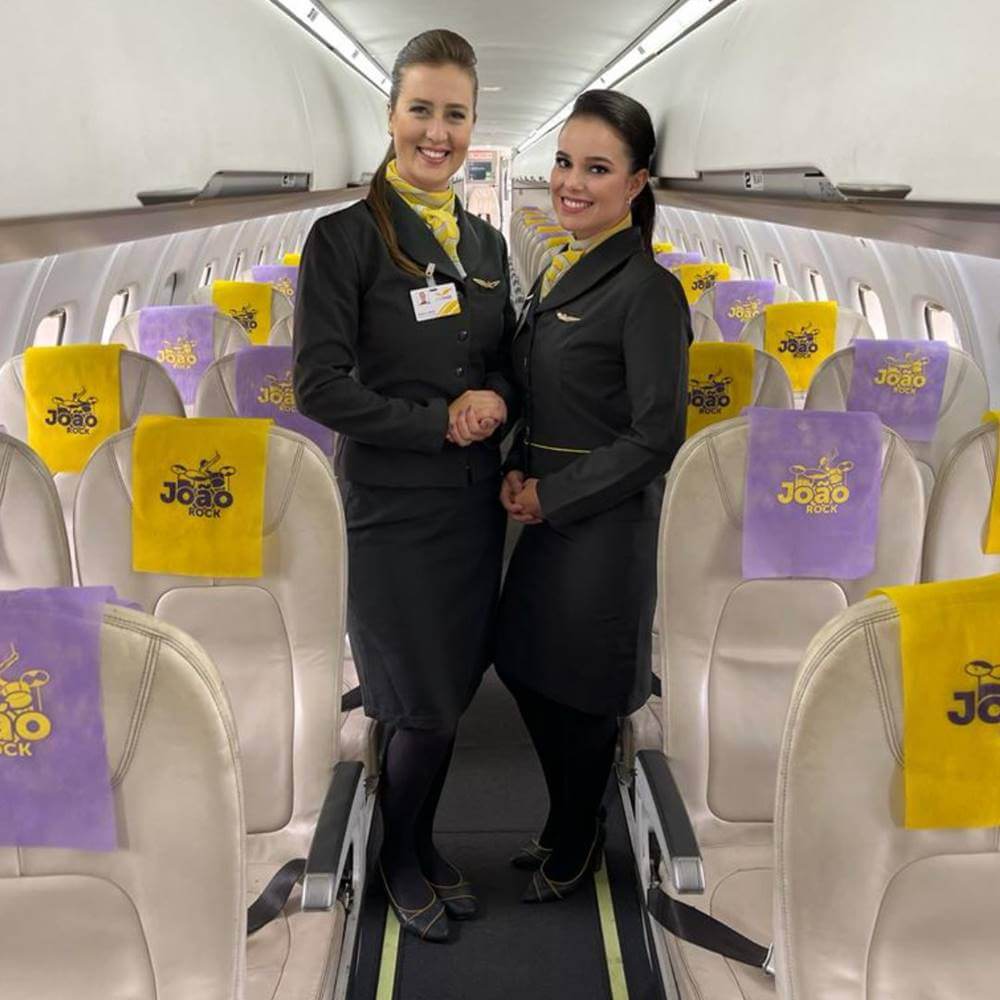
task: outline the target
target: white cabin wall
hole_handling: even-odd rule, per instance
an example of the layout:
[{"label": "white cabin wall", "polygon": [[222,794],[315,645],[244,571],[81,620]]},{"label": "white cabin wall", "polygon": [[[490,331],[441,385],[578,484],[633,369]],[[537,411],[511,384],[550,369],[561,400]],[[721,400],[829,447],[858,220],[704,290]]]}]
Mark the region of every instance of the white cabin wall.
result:
[{"label": "white cabin wall", "polygon": [[[869,0],[739,0],[627,78],[619,89],[646,104],[660,138],[655,173],[662,177],[691,178],[702,172],[752,168],[817,167],[836,183],[910,184],[914,200],[1000,202],[1000,147],[990,123],[996,121],[995,95],[1000,87],[1000,62],[996,59],[995,40],[1000,31],[1000,6],[977,0],[916,0],[876,3]],[[515,176],[547,174],[557,130],[515,159]]]},{"label": "white cabin wall", "polygon": [[16,138],[22,169],[4,171],[0,194],[0,217],[137,207],[136,191],[146,189],[201,188],[215,171],[244,169],[313,171],[315,189],[341,188],[378,164],[386,143],[384,97],[267,0],[110,0],[86,5],[75,0],[5,0],[0,6],[0,62],[5,98],[0,104],[0,135]]}]

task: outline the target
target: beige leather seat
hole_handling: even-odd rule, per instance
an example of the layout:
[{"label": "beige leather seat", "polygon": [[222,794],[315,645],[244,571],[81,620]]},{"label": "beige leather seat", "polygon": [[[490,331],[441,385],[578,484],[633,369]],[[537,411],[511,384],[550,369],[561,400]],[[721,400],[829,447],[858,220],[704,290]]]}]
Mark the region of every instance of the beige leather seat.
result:
[{"label": "beige leather seat", "polygon": [[287,316],[272,326],[268,341],[268,346],[292,346],[293,340],[293,316]]},{"label": "beige leather seat", "polygon": [[[912,455],[897,434],[884,428],[882,478],[875,570],[864,579],[743,579],[741,562],[744,490],[747,463],[748,419],[738,418],[712,427],[688,441],[678,454],[668,480],[661,523],[658,566],[658,602],[663,638],[660,649],[664,697],[664,750],[702,852],[705,892],[685,899],[759,942],[771,942],[772,823],[780,738],[797,667],[814,633],[833,617],[877,586],[917,582],[919,576],[924,504],[922,480]],[[683,999],[758,1000],[774,996],[773,980],[765,974],[679,940],[656,927],[659,954],[669,957]],[[637,794],[637,858],[648,853],[645,819],[652,807]]]},{"label": "beige leather seat", "polygon": [[[691,310],[693,337],[695,342],[705,341],[716,342],[724,340],[722,332],[714,317],[715,287],[705,292]],[[791,287],[777,283],[775,289],[774,304],[802,301],[800,295]]]},{"label": "beige leather seat", "polygon": [[[893,604],[881,595],[837,615],[814,639],[797,679],[782,742],[775,815],[776,875],[774,940],[778,995],[786,1000],[916,1000],[920,998],[991,1000],[997,996],[1000,966],[995,933],[1000,917],[998,829],[905,829],[903,825],[903,730],[899,616]],[[995,781],[997,776],[983,773],[982,781]]]},{"label": "beige leather seat", "polygon": [[60,500],[51,476],[40,457],[24,443],[6,434],[0,433],[0,589],[71,586],[73,582],[67,533]]},{"label": "beige leather seat", "polygon": [[958,443],[940,469],[928,510],[923,561],[923,580],[930,581],[976,577],[1000,572],[1000,555],[987,555],[982,550],[994,487],[997,449],[997,423],[985,423],[966,434]]},{"label": "beige leather seat", "polygon": [[217,673],[204,651],[176,628],[138,612],[107,605],[101,628],[101,682],[106,738],[121,848],[109,853],[50,848],[0,847],[0,905],[9,916],[4,929],[3,996],[51,1000],[107,1000],[110,996],[138,1000],[240,1000],[244,995],[246,927],[244,821],[239,755],[231,711]]},{"label": "beige leather seat", "polygon": [[[315,446],[302,436],[271,426],[268,443],[262,577],[255,579],[218,579],[133,572],[131,556],[132,429],[121,433],[101,445],[82,475],[75,509],[76,547],[81,583],[112,584],[121,596],[186,630],[207,650],[221,674],[236,718],[242,763],[247,834],[248,892],[254,898],[285,861],[306,855],[337,759],[342,655],[346,610],[346,547],[343,508],[330,465]],[[280,1000],[319,995],[319,983],[332,981],[345,937],[345,913],[339,904],[328,912],[298,912],[296,893],[279,918],[249,939],[247,997]],[[363,845],[355,850],[355,861],[363,863]]]},{"label": "beige leather seat", "polygon": [[[855,340],[874,340],[874,333],[866,318],[860,313],[839,307],[834,348],[835,352],[847,347]],[[751,344],[760,350],[764,350],[765,316],[761,314],[748,322],[739,341]]]},{"label": "beige leather seat", "polygon": [[[272,288],[271,305],[271,327],[288,317],[292,316],[293,308],[291,301],[282,293]],[[213,304],[213,295],[212,286],[208,285],[195,290],[191,297],[191,303],[196,304]]]},{"label": "beige leather seat", "polygon": [[[949,347],[948,364],[935,438],[928,442],[907,441],[920,466],[929,498],[938,471],[951,449],[964,434],[979,423],[983,413],[989,406],[989,389],[984,375],[973,358],[959,349]],[[835,353],[821,364],[812,380],[805,402],[805,409],[845,410],[854,368],[854,348],[848,347]]]},{"label": "beige leather seat", "polygon": [[[205,372],[200,385],[194,415],[201,417],[236,417],[235,357],[231,355],[214,362]],[[368,778],[372,779],[377,774],[379,733],[373,721],[366,717],[361,709],[357,708],[345,713],[341,719],[341,759],[358,760],[364,762]],[[344,694],[358,687],[357,671],[352,657],[346,654],[343,663],[343,678]]]},{"label": "beige leather seat", "polygon": [[[142,414],[159,413],[171,415],[185,415],[178,391],[166,371],[155,361],[130,349],[122,350],[119,367],[121,383],[120,414],[122,427],[130,427]],[[24,371],[24,355],[17,355],[0,366],[0,421],[11,435],[26,442],[28,436],[25,406]],[[73,501],[80,473],[59,472],[54,475],[54,482],[59,495],[67,527],[71,528]]]},{"label": "beige leather seat", "polygon": [[[662,711],[661,698],[654,693],[643,707],[623,721],[621,732],[621,754],[620,765],[630,773],[634,764],[634,755],[639,749],[660,748],[663,742]],[[755,349],[752,405],[772,408],[793,409],[793,394],[790,381],[779,361],[762,351]],[[655,616],[652,654],[654,675],[660,676],[659,648],[660,634],[659,607]]]}]

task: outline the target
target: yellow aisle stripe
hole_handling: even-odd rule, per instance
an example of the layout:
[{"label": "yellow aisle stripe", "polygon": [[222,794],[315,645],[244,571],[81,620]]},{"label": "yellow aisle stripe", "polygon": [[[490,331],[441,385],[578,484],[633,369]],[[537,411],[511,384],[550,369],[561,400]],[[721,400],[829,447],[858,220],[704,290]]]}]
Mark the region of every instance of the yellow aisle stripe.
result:
[{"label": "yellow aisle stripe", "polygon": [[394,912],[389,908],[386,915],[385,925],[376,996],[376,1000],[392,1000],[394,991],[400,932],[400,927]]},{"label": "yellow aisle stripe", "polygon": [[607,861],[605,856],[601,867],[594,877],[602,935],[611,991],[611,1000],[629,1000],[629,996],[617,925],[607,872]]}]

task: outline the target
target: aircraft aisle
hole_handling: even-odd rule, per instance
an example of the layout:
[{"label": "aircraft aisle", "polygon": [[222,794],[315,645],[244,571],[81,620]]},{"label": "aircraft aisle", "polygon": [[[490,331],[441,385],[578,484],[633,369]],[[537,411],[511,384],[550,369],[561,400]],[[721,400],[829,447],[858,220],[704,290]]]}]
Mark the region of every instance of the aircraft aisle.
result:
[{"label": "aircraft aisle", "polygon": [[[536,833],[544,821],[546,797],[540,770],[513,701],[491,669],[461,725],[453,761],[436,825],[440,846],[474,885],[481,901],[481,915],[471,922],[451,923],[452,941],[442,946],[429,946],[408,935],[398,936],[398,958],[392,961],[396,937],[393,927],[385,934],[386,903],[380,880],[371,877],[359,934],[359,946],[349,992],[350,1000],[497,1000],[571,997],[575,1000],[656,1000],[663,996],[646,956],[632,857],[619,796],[613,780],[604,800],[609,813],[606,864],[591,885],[559,905],[528,906],[518,900],[530,876],[507,863],[519,846]],[[378,837],[373,836],[370,847],[374,859]],[[609,893],[599,909],[598,892]]]}]

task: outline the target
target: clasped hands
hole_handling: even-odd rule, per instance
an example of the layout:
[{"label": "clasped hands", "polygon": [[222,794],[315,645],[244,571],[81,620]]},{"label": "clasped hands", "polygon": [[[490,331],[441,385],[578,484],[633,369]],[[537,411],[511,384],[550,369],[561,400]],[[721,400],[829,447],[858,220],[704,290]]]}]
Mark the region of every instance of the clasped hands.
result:
[{"label": "clasped hands", "polygon": [[446,437],[447,441],[460,447],[467,447],[476,442],[488,439],[507,418],[506,404],[501,396],[491,390],[468,390],[449,404],[449,425]]},{"label": "clasped hands", "polygon": [[543,519],[537,488],[539,482],[537,478],[526,478],[521,470],[511,470],[506,475],[501,486],[500,498],[502,506],[513,519],[523,524],[532,525],[541,523]]}]

